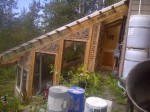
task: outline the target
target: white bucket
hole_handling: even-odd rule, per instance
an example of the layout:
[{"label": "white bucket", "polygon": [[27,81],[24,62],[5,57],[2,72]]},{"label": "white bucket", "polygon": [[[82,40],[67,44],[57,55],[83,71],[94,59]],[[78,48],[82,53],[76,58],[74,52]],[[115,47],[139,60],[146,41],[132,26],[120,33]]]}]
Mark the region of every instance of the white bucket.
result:
[{"label": "white bucket", "polygon": [[107,112],[107,102],[103,99],[96,97],[89,97],[88,99],[87,97],[85,104],[85,108],[84,112]]},{"label": "white bucket", "polygon": [[49,88],[48,103],[47,108],[47,112],[67,112],[68,110],[68,104],[67,106],[68,102],[68,88],[67,88],[63,86],[54,86],[50,88]]}]

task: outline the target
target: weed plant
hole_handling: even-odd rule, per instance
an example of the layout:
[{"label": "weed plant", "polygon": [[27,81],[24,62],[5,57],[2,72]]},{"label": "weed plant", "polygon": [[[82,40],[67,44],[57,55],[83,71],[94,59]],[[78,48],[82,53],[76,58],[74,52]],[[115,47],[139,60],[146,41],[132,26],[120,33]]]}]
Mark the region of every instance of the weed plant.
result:
[{"label": "weed plant", "polygon": [[78,68],[76,72],[73,72],[74,70],[68,72],[67,75],[69,79],[66,80],[66,78],[64,79],[62,75],[60,79],[62,85],[68,86],[68,87],[72,86],[76,86],[81,87],[85,89],[85,95],[88,96],[95,94],[100,94],[102,90],[103,87],[102,82],[102,78],[100,74],[101,73],[94,73],[96,72],[91,73],[85,72],[83,71],[83,67],[82,66],[78,67]]},{"label": "weed plant", "polygon": [[[116,98],[114,99],[116,103],[121,104],[126,104],[126,99],[124,93],[125,93],[122,89],[118,87],[117,83],[118,83],[117,79],[115,79],[113,74],[109,72],[103,72],[105,73],[100,72],[96,73],[96,72],[91,73],[85,72],[84,71],[82,66],[80,66],[77,70],[76,72],[72,72],[75,70],[69,71],[67,74],[68,78],[67,81],[65,77],[65,80],[62,75],[60,75],[61,77],[60,78],[61,84],[69,87],[73,86],[77,86],[81,87],[85,89],[85,93],[86,97],[89,96],[102,96],[103,92],[106,89],[104,88],[108,88],[110,93],[108,94],[111,94]],[[107,97],[106,95],[105,97]]]}]

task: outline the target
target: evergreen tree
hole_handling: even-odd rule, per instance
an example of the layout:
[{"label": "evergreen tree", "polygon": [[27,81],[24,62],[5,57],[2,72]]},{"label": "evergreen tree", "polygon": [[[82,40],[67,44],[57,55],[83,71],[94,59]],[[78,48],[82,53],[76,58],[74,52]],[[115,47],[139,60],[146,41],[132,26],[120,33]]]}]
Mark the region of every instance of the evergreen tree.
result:
[{"label": "evergreen tree", "polygon": [[16,9],[17,3],[15,0],[1,0],[0,3],[0,51],[2,51],[8,49],[11,45],[11,31],[13,24],[14,18],[16,14],[12,11],[15,9]]},{"label": "evergreen tree", "polygon": [[[4,7],[5,5],[6,9],[0,8],[0,11],[3,13],[0,13],[0,14],[5,16],[1,17],[0,15],[0,28],[1,26],[0,35],[0,52],[4,51],[18,45],[38,36],[41,35],[41,29],[39,24],[40,22],[40,13],[41,7],[40,2],[37,2],[34,0],[32,2],[29,6],[29,11],[28,11],[25,9],[22,10],[20,15],[19,16],[15,16],[15,12],[14,14],[13,10],[17,4],[14,0],[2,0],[3,2],[3,4],[0,4]],[[7,18],[9,17],[8,21],[2,18]],[[12,3],[12,5],[8,4],[11,3]],[[13,1],[15,2],[12,2]],[[9,7],[11,8],[8,8]]]},{"label": "evergreen tree", "polygon": [[36,37],[40,35],[41,35],[40,20],[41,17],[40,16],[41,7],[40,2],[41,1],[37,2],[34,0],[33,0],[31,4],[29,6],[29,10],[28,12],[24,9],[21,13],[20,17],[19,17],[21,21],[21,27],[27,32],[25,32],[26,34],[22,37],[24,37],[26,41],[31,40],[31,39]]},{"label": "evergreen tree", "polygon": [[85,16],[94,12],[95,11],[99,10],[106,6],[111,5],[113,3],[120,0],[51,0],[48,2],[46,1],[44,6],[43,7],[43,26],[45,26],[45,31],[47,32],[64,25],[73,21],[77,19]]},{"label": "evergreen tree", "polygon": [[10,27],[12,24],[13,19],[15,15],[15,12],[14,14],[13,9],[16,9],[17,3],[15,0],[0,0],[0,30],[2,30],[2,29]]},{"label": "evergreen tree", "polygon": [[43,8],[43,20],[44,20],[43,24],[45,27],[46,32],[54,29],[60,27],[58,26],[63,26],[63,25],[68,23],[74,20],[76,19],[74,18],[78,18],[77,11],[75,9],[76,5],[75,1],[74,3],[69,0],[68,1],[64,0],[52,0],[49,2],[44,4],[46,5]]}]

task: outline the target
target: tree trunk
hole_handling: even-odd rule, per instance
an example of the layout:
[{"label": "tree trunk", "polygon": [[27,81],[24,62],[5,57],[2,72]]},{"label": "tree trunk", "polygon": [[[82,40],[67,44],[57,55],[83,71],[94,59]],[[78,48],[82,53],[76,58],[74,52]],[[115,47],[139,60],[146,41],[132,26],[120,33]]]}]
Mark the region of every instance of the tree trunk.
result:
[{"label": "tree trunk", "polygon": [[98,0],[98,10],[102,10],[100,9],[104,8],[104,4],[103,1],[105,0]]}]

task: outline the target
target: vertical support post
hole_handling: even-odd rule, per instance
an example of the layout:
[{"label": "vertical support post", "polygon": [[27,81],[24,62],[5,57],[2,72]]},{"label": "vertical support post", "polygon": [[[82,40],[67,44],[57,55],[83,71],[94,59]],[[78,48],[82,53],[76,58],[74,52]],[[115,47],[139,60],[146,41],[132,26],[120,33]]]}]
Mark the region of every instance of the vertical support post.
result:
[{"label": "vertical support post", "polygon": [[64,61],[62,61],[64,49],[64,39],[61,39],[59,42],[59,47],[58,54],[56,56],[55,67],[55,71],[53,79],[53,83],[54,85],[58,85],[60,80],[59,81],[62,67],[62,62]]},{"label": "vertical support post", "polygon": [[85,72],[88,71],[89,62],[90,54],[90,50],[92,37],[93,27],[93,25],[90,29],[89,39],[86,43],[85,55],[84,58],[85,56],[84,61],[84,70]]},{"label": "vertical support post", "polygon": [[91,43],[90,52],[89,60],[88,71],[90,72],[94,72],[95,70],[96,64],[97,64],[96,60],[98,48],[99,43],[100,45],[99,40],[100,30],[102,26],[102,23],[98,23],[93,26],[93,27]]},{"label": "vertical support post", "polygon": [[[123,74],[124,62],[125,55],[126,49],[126,40],[127,42],[126,38],[123,40],[123,46],[121,50],[122,51],[121,54],[121,59],[120,57],[121,61],[120,59],[119,71],[119,75],[121,78]],[[124,36],[126,37],[126,35]]]},{"label": "vertical support post", "polygon": [[39,93],[41,91],[42,87],[42,54],[40,54],[40,61],[39,74]]},{"label": "vertical support post", "polygon": [[29,82],[28,91],[27,97],[30,99],[32,97],[32,93],[33,87],[32,89],[33,83],[34,70],[35,68],[34,69],[35,57],[35,53],[36,55],[35,50],[33,50],[29,53],[31,53],[31,57],[30,66],[31,70],[30,68],[29,78]]},{"label": "vertical support post", "polygon": [[22,96],[22,91],[23,79],[23,66],[21,66],[21,75],[20,73],[21,77],[20,75],[20,82],[21,80],[20,85],[20,93]]}]

